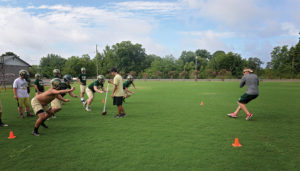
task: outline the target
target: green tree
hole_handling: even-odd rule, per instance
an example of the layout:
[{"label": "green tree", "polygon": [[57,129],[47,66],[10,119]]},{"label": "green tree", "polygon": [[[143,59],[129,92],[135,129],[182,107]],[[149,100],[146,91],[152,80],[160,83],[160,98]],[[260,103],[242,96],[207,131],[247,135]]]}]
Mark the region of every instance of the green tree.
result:
[{"label": "green tree", "polygon": [[53,76],[53,69],[60,69],[61,73],[64,69],[65,63],[67,60],[58,55],[54,54],[48,54],[47,57],[42,57],[40,61],[41,74],[45,77],[50,78],[54,77]]}]

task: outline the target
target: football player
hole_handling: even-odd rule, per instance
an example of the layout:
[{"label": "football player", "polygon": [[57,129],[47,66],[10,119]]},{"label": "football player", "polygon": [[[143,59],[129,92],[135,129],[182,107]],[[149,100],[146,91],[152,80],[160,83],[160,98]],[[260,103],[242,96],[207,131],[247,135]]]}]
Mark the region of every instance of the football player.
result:
[{"label": "football player", "polygon": [[[104,86],[105,81],[105,77],[102,75],[98,75],[97,78],[97,80],[93,82],[86,88],[86,92],[88,96],[88,98],[86,102],[84,102],[84,106],[86,110],[87,111],[91,111],[90,106],[92,102],[94,97],[94,93],[98,92],[99,93],[103,93],[107,91],[104,87],[103,84]],[[101,87],[102,91],[100,89]]]}]

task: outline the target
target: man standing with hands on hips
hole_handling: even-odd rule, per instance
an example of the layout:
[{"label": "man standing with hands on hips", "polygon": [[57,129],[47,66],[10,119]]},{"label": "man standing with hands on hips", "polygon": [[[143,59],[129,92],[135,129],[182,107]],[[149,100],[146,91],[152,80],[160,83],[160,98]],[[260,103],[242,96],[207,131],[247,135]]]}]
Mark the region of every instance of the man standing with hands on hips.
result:
[{"label": "man standing with hands on hips", "polygon": [[117,118],[121,118],[126,116],[125,111],[122,105],[123,101],[124,92],[123,89],[123,82],[122,78],[118,73],[116,68],[112,68],[110,72],[114,77],[113,83],[110,79],[108,82],[114,85],[114,88],[111,96],[113,99],[113,105],[116,105],[118,110],[118,114],[114,117]]}]

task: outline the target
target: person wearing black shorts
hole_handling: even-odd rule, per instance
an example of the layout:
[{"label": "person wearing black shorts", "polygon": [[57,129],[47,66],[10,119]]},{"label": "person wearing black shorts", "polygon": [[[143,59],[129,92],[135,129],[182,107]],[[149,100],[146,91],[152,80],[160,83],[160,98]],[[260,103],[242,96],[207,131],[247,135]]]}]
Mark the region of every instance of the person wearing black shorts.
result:
[{"label": "person wearing black shorts", "polygon": [[247,92],[240,97],[238,101],[238,105],[239,105],[235,111],[235,112],[226,115],[233,118],[237,118],[237,116],[238,112],[242,109],[246,114],[246,120],[250,120],[253,116],[253,114],[249,112],[246,106],[247,103],[258,97],[259,93],[258,89],[259,81],[257,75],[253,73],[254,72],[250,69],[247,68],[243,70],[244,75],[245,76],[243,76],[240,84],[240,88],[242,88],[245,84],[247,88]]},{"label": "person wearing black shorts", "polygon": [[111,73],[114,77],[113,83],[110,79],[109,82],[110,83],[114,85],[114,88],[111,96],[113,99],[113,105],[116,105],[118,110],[118,114],[114,117],[117,118],[121,118],[126,116],[125,111],[122,105],[123,103],[123,98],[124,94],[123,87],[123,82],[122,78],[118,73],[116,68],[112,68],[111,71]]}]

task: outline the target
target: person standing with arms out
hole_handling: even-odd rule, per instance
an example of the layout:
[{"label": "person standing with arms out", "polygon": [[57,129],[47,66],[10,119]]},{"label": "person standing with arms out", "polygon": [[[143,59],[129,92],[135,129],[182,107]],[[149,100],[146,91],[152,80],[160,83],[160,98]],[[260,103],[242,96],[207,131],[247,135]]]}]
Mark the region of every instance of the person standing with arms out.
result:
[{"label": "person standing with arms out", "polygon": [[46,128],[49,128],[44,124],[45,120],[53,114],[48,105],[53,99],[57,98],[65,102],[69,102],[71,100],[67,99],[64,99],[61,95],[61,94],[66,93],[70,93],[76,89],[73,87],[70,89],[63,90],[59,90],[61,87],[61,80],[56,78],[51,80],[51,88],[46,91],[43,93],[37,95],[31,100],[31,104],[35,114],[39,117],[38,118],[36,121],[34,129],[32,132],[32,135],[37,136],[39,136],[40,135],[38,131],[38,130],[40,126],[41,125]]},{"label": "person standing with arms out", "polygon": [[113,98],[113,105],[116,105],[118,110],[118,114],[114,117],[117,118],[121,118],[126,116],[125,111],[122,105],[123,101],[124,94],[123,87],[123,82],[122,78],[118,73],[116,68],[112,68],[110,72],[114,77],[113,83],[110,79],[109,82],[110,83],[114,85],[113,93],[112,91],[111,97]]},{"label": "person standing with arms out", "polygon": [[131,94],[134,94],[134,92],[133,92],[128,89],[130,86],[131,84],[134,88],[135,90],[136,88],[133,82],[134,80],[132,75],[128,75],[127,78],[127,80],[123,83],[123,87],[125,95],[124,98],[127,98],[131,96]]},{"label": "person standing with arms out", "polygon": [[[98,75],[97,78],[97,80],[93,82],[86,88],[86,92],[88,96],[88,98],[86,102],[84,102],[84,104],[86,111],[91,111],[90,106],[93,100],[94,96],[94,94],[95,92],[102,93],[106,92],[108,90],[105,90],[104,86],[103,86],[105,82],[105,77],[102,75]],[[104,91],[99,90],[100,88]]]},{"label": "person standing with arms out", "polygon": [[86,70],[83,66],[81,69],[81,73],[78,77],[77,80],[80,84],[80,93],[81,101],[84,105],[85,102],[84,97],[86,90],[86,81],[87,79]]},{"label": "person standing with arms out", "polygon": [[1,98],[0,101],[0,127],[7,127],[8,125],[2,122],[2,109]]},{"label": "person standing with arms out", "polygon": [[43,81],[40,79],[40,74],[36,73],[38,74],[35,74],[36,81],[35,79],[34,85],[36,92],[36,94],[40,94],[44,92],[44,90],[45,90]]},{"label": "person standing with arms out", "polygon": [[29,117],[34,116],[29,113],[30,109],[30,100],[28,92],[28,83],[26,80],[27,75],[27,71],[25,70],[20,70],[19,73],[19,78],[15,79],[13,85],[14,98],[17,100],[18,104],[18,111],[20,115],[21,118],[24,118],[23,111],[23,107],[25,107],[25,112],[27,113],[27,117]]},{"label": "person standing with arms out", "polygon": [[259,92],[258,88],[259,82],[257,75],[253,73],[253,70],[246,68],[243,71],[244,76],[243,76],[241,80],[240,87],[241,89],[245,84],[247,88],[247,89],[246,93],[241,96],[238,101],[238,105],[237,109],[232,113],[226,115],[233,118],[237,118],[237,116],[238,112],[242,109],[246,114],[246,120],[250,120],[253,116],[253,114],[249,112],[246,106],[247,102],[248,103],[259,96]]},{"label": "person standing with arms out", "polygon": [[[60,100],[57,98],[55,98],[51,103],[52,110],[56,111],[54,113],[58,112],[60,109],[59,107],[61,106],[60,104]],[[53,79],[58,78],[56,79],[61,79],[61,73],[59,69],[54,69],[53,72],[53,77],[54,75]],[[50,116],[53,118],[56,118],[55,114],[54,114]]]}]

